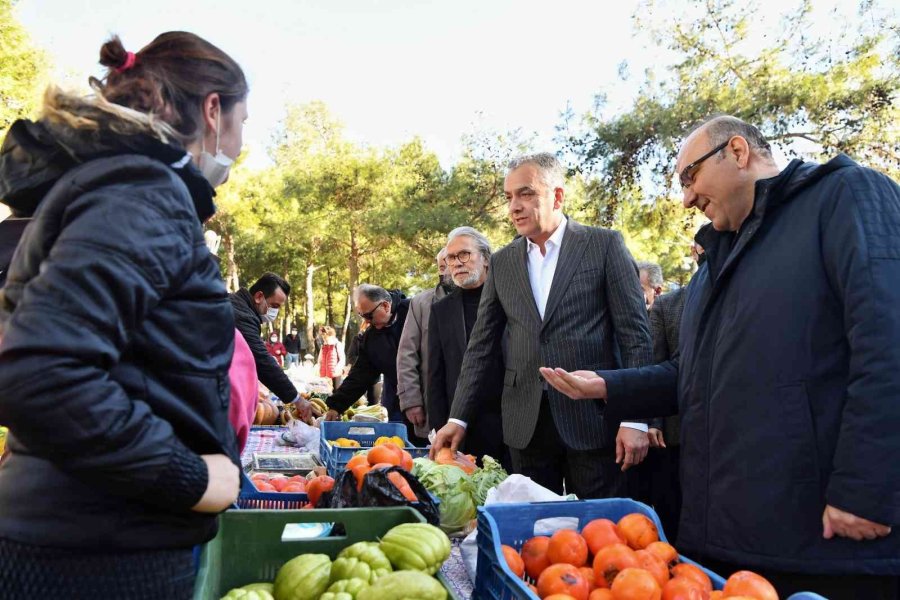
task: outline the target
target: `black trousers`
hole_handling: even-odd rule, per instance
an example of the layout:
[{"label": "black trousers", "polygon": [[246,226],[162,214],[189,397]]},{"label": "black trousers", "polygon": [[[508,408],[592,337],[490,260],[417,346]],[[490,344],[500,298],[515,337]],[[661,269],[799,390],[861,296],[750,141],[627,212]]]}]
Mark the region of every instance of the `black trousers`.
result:
[{"label": "black trousers", "polygon": [[666,537],[673,544],[677,538],[681,506],[681,489],[679,476],[680,446],[675,445],[664,448],[650,448],[647,456],[641,464],[628,470],[626,475],[629,497],[652,506],[660,518]]},{"label": "black trousers", "polygon": [[539,418],[534,434],[527,447],[522,449],[510,448],[513,471],[529,477],[538,484],[559,494],[574,493],[581,499],[620,497],[627,495],[626,480],[620,466],[615,463],[615,447],[592,450],[574,450],[566,447],[559,435],[552,416],[545,393],[541,402]]},{"label": "black trousers", "polygon": [[[751,569],[770,581],[776,589],[780,598],[786,598],[792,594],[804,591],[817,593],[831,600],[898,600],[898,576],[848,575],[815,575]],[[746,569],[746,567],[715,560],[711,558],[697,557],[692,556],[691,558],[727,579],[734,572]]]}]

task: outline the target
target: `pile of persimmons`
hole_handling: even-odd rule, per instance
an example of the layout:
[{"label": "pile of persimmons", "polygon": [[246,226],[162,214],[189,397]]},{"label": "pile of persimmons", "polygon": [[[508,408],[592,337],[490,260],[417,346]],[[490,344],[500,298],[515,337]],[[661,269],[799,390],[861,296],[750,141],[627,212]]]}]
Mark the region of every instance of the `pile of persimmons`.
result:
[{"label": "pile of persimmons", "polygon": [[525,541],[520,552],[507,545],[501,546],[508,566],[518,577],[528,578],[531,591],[544,600],[714,600],[724,598],[735,600],[779,600],[774,587],[764,578],[749,571],[740,571],[730,577],[722,590],[714,591],[711,580],[703,570],[692,564],[681,562],[675,547],[659,540],[658,529],[651,519],[641,513],[630,513],[616,523],[607,519],[596,519],[586,524],[580,533],[569,529],[558,530],[550,537],[538,536]]}]

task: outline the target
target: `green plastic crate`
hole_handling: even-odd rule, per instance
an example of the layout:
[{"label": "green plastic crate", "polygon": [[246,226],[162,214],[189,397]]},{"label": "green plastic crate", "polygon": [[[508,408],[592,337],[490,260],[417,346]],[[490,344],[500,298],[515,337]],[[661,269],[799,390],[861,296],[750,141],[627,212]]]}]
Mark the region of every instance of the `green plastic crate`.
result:
[{"label": "green plastic crate", "polygon": [[[218,600],[231,589],[255,582],[272,582],[281,566],[295,556],[307,553],[328,554],[333,560],[343,548],[359,541],[374,541],[395,526],[404,523],[424,522],[424,518],[416,511],[407,507],[379,508],[294,510],[279,511],[265,510],[228,511],[219,516],[219,534],[204,546],[194,590],[194,600]],[[281,542],[284,525],[291,523],[342,523],[348,533],[344,536],[328,537],[299,541]],[[459,600],[446,580],[438,572],[438,578],[447,590],[449,599]]]}]

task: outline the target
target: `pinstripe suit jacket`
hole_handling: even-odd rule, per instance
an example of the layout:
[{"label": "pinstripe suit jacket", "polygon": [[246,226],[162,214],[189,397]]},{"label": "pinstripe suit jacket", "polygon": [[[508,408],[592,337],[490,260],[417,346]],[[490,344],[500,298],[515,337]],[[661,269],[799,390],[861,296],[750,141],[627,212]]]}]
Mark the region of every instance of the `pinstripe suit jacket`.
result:
[{"label": "pinstripe suit jacket", "polygon": [[[553,427],[554,423],[537,423],[544,384],[538,370],[540,366],[595,370],[640,366],[651,363],[651,341],[646,310],[635,264],[619,233],[611,230],[585,226],[569,219],[562,244],[543,319],[539,315],[528,276],[525,238],[518,238],[494,254],[479,308],[478,317],[465,354],[450,416],[468,422],[478,411],[477,388],[488,376],[489,355],[499,353],[504,330],[508,329],[508,346],[501,407],[505,444],[520,449],[527,447],[537,427]],[[576,450],[596,449],[612,445],[618,424],[604,424],[602,402],[589,400],[570,400],[551,387],[548,392],[555,425],[565,445]]]}]

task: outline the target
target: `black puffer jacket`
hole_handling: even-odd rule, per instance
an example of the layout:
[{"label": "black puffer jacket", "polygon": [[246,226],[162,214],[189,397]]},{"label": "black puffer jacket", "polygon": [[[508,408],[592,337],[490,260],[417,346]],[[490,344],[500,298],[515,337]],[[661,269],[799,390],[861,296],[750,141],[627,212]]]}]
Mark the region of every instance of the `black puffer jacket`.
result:
[{"label": "black puffer jacket", "polygon": [[0,298],[0,422],[10,427],[9,456],[0,469],[0,539],[51,547],[122,549],[184,548],[210,539],[216,532],[215,517],[190,511],[206,489],[207,471],[200,454],[223,453],[238,461],[235,436],[227,418],[229,391],[228,371],[233,350],[234,322],[223,281],[204,241],[200,222],[213,214],[212,190],[182,151],[144,135],[120,136],[104,131],[85,133],[22,120],[13,125],[0,153],[0,197],[18,216],[34,216],[21,241]]}]

